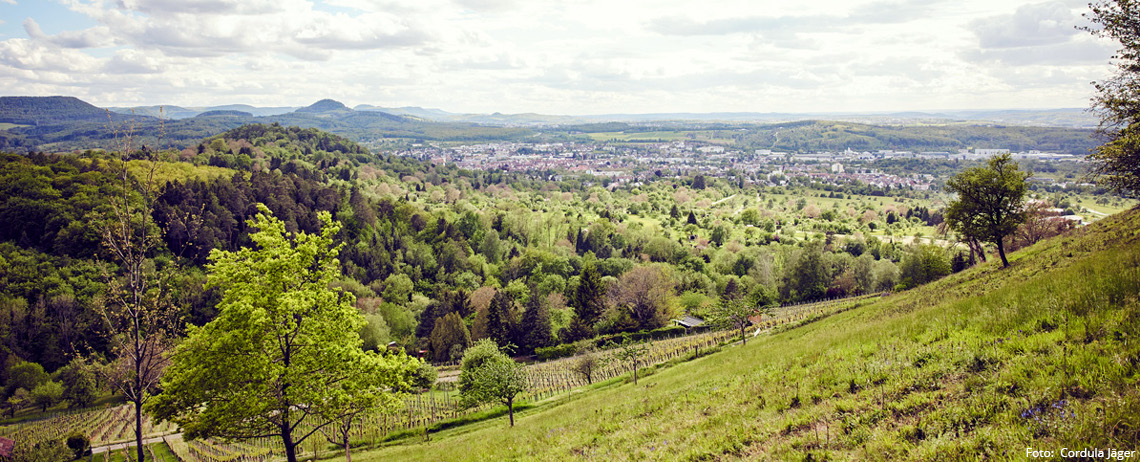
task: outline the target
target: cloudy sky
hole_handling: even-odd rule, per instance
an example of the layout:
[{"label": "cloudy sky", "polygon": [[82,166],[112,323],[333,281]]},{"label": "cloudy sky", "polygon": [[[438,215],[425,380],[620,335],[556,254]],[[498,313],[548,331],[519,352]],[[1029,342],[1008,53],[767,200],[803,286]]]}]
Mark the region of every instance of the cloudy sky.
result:
[{"label": "cloudy sky", "polygon": [[1113,44],[1078,30],[1088,0],[1033,2],[998,0],[817,0],[809,2],[753,0],[0,0],[0,91],[5,95],[72,95],[101,106],[168,104],[194,106],[242,103],[263,106],[301,106],[329,97],[349,105],[422,106],[456,112],[578,114],[673,112],[814,112],[1086,107],[1092,91],[1090,81],[1108,77]]}]

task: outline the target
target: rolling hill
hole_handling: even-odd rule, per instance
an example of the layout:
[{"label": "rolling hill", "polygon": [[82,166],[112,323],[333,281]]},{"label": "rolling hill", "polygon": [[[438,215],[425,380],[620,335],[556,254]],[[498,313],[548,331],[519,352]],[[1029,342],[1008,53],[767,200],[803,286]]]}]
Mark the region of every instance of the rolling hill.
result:
[{"label": "rolling hill", "polygon": [[1140,437],[1136,416],[1140,414],[1140,298],[1140,211],[1135,209],[1015,253],[1011,269],[990,263],[802,326],[756,336],[755,341],[657,371],[635,385],[618,378],[567,401],[566,395],[551,399],[519,416],[513,429],[501,418],[443,431],[424,443],[421,439],[354,456],[354,460],[770,460],[924,460],[1025,459],[1027,447],[1058,452],[1064,448],[1132,451]]}]

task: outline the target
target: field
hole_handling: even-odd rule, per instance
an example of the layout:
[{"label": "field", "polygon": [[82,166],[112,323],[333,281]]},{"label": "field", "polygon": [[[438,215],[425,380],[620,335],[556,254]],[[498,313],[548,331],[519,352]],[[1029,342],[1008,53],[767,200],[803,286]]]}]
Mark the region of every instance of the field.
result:
[{"label": "field", "polygon": [[488,423],[473,431],[442,432],[427,443],[408,444],[354,456],[354,460],[709,460],[714,459],[857,460],[1021,459],[1026,447],[1089,447],[1131,449],[1140,438],[1136,417],[1140,411],[1140,399],[1135,380],[1140,371],[1140,347],[1132,339],[1140,333],[1140,212],[1131,212],[1012,254],[1013,268],[1003,269],[992,262],[914,290],[894,295],[790,329],[778,329],[747,344],[660,371],[635,385],[623,381],[599,388],[565,406],[522,415],[513,429]]}]

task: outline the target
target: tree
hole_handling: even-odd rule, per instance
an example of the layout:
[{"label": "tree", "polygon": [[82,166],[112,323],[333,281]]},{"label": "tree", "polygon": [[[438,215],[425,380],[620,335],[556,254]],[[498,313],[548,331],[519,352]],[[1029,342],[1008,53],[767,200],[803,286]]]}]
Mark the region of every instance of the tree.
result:
[{"label": "tree", "polygon": [[95,374],[90,366],[81,359],[76,358],[58,372],[60,381],[64,388],[63,399],[67,400],[70,408],[78,408],[90,406],[97,397],[98,393]]},{"label": "tree", "polygon": [[1092,100],[1092,109],[1100,114],[1101,122],[1098,132],[1109,140],[1105,144],[1094,149],[1090,156],[1095,162],[1092,173],[1118,192],[1135,194],[1140,193],[1140,20],[1140,5],[1134,0],[1108,0],[1090,4],[1091,14],[1085,14],[1098,28],[1084,28],[1095,36],[1111,38],[1122,46],[1113,57],[1117,69],[1115,75],[1104,81],[1094,83],[1097,94]]},{"label": "tree", "polygon": [[6,394],[12,395],[16,389],[22,388],[26,390],[31,390],[50,379],[49,375],[44,371],[43,367],[39,364],[31,362],[22,362],[11,367],[8,373],[8,380],[6,386]]},{"label": "tree", "polygon": [[36,405],[41,407],[42,412],[46,412],[47,408],[56,404],[61,400],[64,392],[63,387],[60,383],[53,381],[46,381],[34,388],[31,392],[31,398]]},{"label": "tree", "polygon": [[451,359],[450,355],[454,346],[458,345],[461,349],[465,349],[471,344],[471,336],[464,322],[456,312],[452,312],[436,320],[430,337],[432,357],[435,362],[445,362]]},{"label": "tree", "polygon": [[[150,398],[169,362],[167,354],[174,335],[176,310],[169,297],[168,284],[172,269],[159,267],[152,257],[163,241],[153,218],[160,191],[155,176],[158,167],[159,153],[145,148],[135,150],[135,124],[132,120],[123,126],[112,123],[118,157],[116,164],[116,181],[119,191],[109,202],[111,212],[102,231],[103,244],[119,267],[114,275],[106,266],[103,273],[108,281],[107,304],[100,306],[101,314],[110,336],[114,358],[111,367],[102,369],[109,384],[133,405],[135,425],[136,461],[145,461],[142,425],[142,408]],[[128,158],[141,157],[150,163],[142,178],[129,174]]]},{"label": "tree", "polygon": [[570,370],[579,375],[587,381],[587,384],[591,384],[595,374],[605,366],[606,362],[606,358],[591,351],[583,354],[571,363]]},{"label": "tree", "polygon": [[946,254],[946,249],[933,245],[916,245],[904,257],[899,267],[901,285],[907,289],[939,279],[951,273],[952,269],[951,263]]},{"label": "tree", "polygon": [[498,290],[492,299],[487,311],[486,324],[486,330],[487,338],[493,339],[498,345],[506,345],[512,342],[512,333],[514,330],[514,317],[513,313],[514,301],[513,297],[504,290]]},{"label": "tree", "polygon": [[570,306],[574,309],[575,316],[571,323],[567,337],[564,341],[572,341],[594,337],[594,325],[598,320],[604,309],[604,297],[605,291],[601,277],[595,264],[587,263],[582,270],[577,284],[570,299]]},{"label": "tree", "polygon": [[500,402],[508,407],[511,426],[514,426],[513,405],[516,395],[526,390],[526,376],[524,368],[501,351],[496,343],[490,339],[484,339],[477,342],[464,353],[458,385],[463,403],[468,406],[491,402]]},{"label": "tree", "polygon": [[1019,225],[1025,221],[1024,198],[1029,172],[1023,172],[1007,153],[990,158],[986,166],[975,167],[962,172],[947,181],[946,190],[959,196],[946,208],[945,218],[949,227],[959,234],[996,245],[1004,267],[1009,267],[1003,242],[1004,238],[1016,231]]},{"label": "tree", "polygon": [[747,338],[746,330],[751,324],[750,318],[761,314],[769,310],[773,301],[761,295],[754,296],[736,295],[727,294],[714,306],[712,319],[713,323],[741,330],[742,341],[746,345]]},{"label": "tree", "polygon": [[517,395],[525,391],[527,382],[526,372],[522,365],[515,362],[505,355],[500,358],[491,361],[476,369],[473,375],[472,386],[468,393],[468,399],[477,402],[498,402],[507,406],[510,422],[510,426],[514,426],[513,407],[514,401]]},{"label": "tree", "polygon": [[643,266],[632,269],[621,275],[617,282],[609,289],[608,294],[610,302],[626,312],[637,324],[639,329],[654,329],[663,326],[668,319],[669,309],[673,295],[674,284],[671,278],[660,268],[656,266]]},{"label": "tree", "polygon": [[649,350],[648,344],[644,342],[634,342],[628,337],[623,337],[622,344],[614,344],[612,341],[607,344],[607,348],[613,349],[615,358],[624,363],[630,368],[633,374],[633,382],[636,386],[638,378],[638,370],[643,358],[648,354]]},{"label": "tree", "polygon": [[527,303],[520,322],[520,328],[522,332],[522,343],[527,350],[531,352],[536,348],[549,346],[553,339],[550,316],[550,312],[543,298],[534,292],[530,297]]},{"label": "tree", "polygon": [[317,215],[323,226],[318,234],[286,234],[284,223],[272,216],[266,206],[258,204],[259,213],[248,224],[258,230],[249,236],[258,248],[243,248],[235,252],[212,250],[208,284],[222,293],[218,317],[201,328],[190,327],[188,338],[173,351],[172,362],[162,381],[163,392],[151,403],[155,418],[179,424],[187,438],[216,437],[231,439],[280,437],[288,461],[296,462],[296,447],[316,432],[352,413],[356,402],[406,386],[405,380],[416,361],[404,355],[384,355],[362,351],[359,331],[365,322],[355,307],[353,294],[330,288],[330,284],[341,279],[337,257],[340,247],[332,244],[340,228],[326,211]]}]

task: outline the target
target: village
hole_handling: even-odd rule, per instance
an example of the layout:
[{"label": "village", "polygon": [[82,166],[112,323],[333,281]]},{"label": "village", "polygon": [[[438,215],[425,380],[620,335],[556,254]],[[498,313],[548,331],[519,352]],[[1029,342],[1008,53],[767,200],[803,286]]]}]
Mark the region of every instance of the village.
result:
[{"label": "village", "polygon": [[[740,177],[770,185],[782,185],[795,178],[804,178],[823,184],[841,184],[857,182],[880,188],[928,191],[937,181],[934,175],[918,172],[902,175],[886,173],[871,166],[876,161],[886,159],[924,159],[954,161],[980,161],[997,154],[1010,153],[1014,159],[1050,162],[1077,162],[1083,158],[1074,155],[1034,151],[1012,153],[1007,149],[964,149],[957,152],[920,152],[881,150],[872,152],[847,150],[837,152],[791,153],[760,149],[752,150],[735,149],[719,145],[688,141],[671,141],[655,143],[589,143],[567,142],[546,143],[500,142],[453,146],[420,144],[392,153],[440,164],[454,163],[459,168],[471,170],[496,170],[543,173],[552,179],[587,175],[608,179],[607,184],[616,185],[645,180],[652,176],[669,178],[702,175],[713,177]],[[1051,179],[1040,179],[1044,183],[1053,184]]]}]

